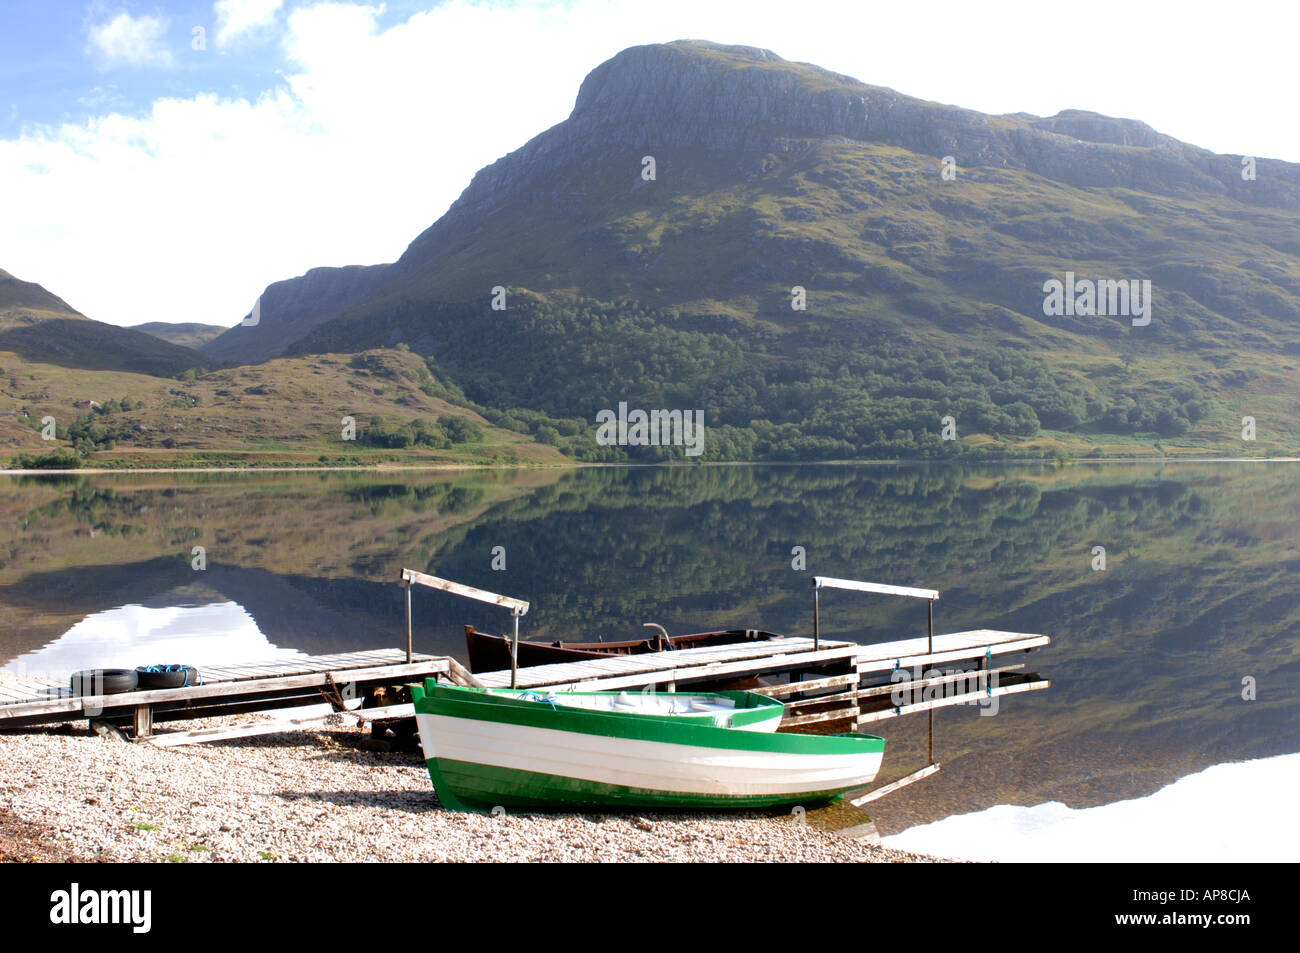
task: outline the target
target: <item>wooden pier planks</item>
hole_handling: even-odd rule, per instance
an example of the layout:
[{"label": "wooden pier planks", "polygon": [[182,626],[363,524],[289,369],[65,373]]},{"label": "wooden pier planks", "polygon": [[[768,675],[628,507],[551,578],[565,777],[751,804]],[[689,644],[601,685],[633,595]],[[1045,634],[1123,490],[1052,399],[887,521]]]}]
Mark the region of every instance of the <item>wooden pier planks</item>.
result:
[{"label": "wooden pier planks", "polygon": [[[758,692],[786,700],[788,709],[781,728],[809,729],[822,723],[846,722],[846,728],[900,715],[1049,687],[1050,681],[1034,678],[989,688],[986,680],[1017,671],[1022,665],[989,666],[991,658],[1050,645],[1049,636],[994,630],[974,630],[934,636],[932,644],[926,636],[868,645],[822,640],[819,650],[809,638],[796,638],[604,658],[519,669],[517,687],[563,690],[613,690],[668,686],[690,690],[690,682],[723,676],[774,675],[791,672],[792,681],[758,688]],[[985,687],[883,710],[864,712],[859,707],[864,699],[896,691],[913,692],[983,678]],[[921,678],[861,687],[863,682],[878,679],[898,669],[922,671]],[[477,675],[483,687],[500,688],[510,685],[509,671]],[[958,673],[933,674],[933,666],[951,662],[978,663],[978,668]],[[827,676],[825,671],[847,666],[850,671]],[[814,677],[798,680],[797,675],[807,673]]]},{"label": "wooden pier planks", "polygon": [[890,642],[862,646],[857,659],[859,673],[886,672],[896,667],[912,668],[948,662],[974,659],[987,655],[997,655],[1043,647],[1050,643],[1050,638],[1044,635],[993,630],[974,630],[933,636],[933,651],[928,650],[928,640],[925,636]]},{"label": "wooden pier planks", "polygon": [[[860,675],[889,672],[897,667],[927,666],[950,661],[964,661],[1041,647],[1051,643],[1048,636],[986,629],[934,636],[932,652],[927,652],[926,636],[870,645],[822,640],[820,650],[814,649],[813,640],[799,637],[763,642],[755,642],[552,664],[519,669],[518,685],[522,688],[547,687],[624,688],[705,679],[720,675],[771,674],[841,661],[852,661]],[[497,688],[509,686],[510,672],[502,671],[477,675],[485,687]],[[763,691],[776,695],[819,687],[810,683],[805,687],[773,686]]]},{"label": "wooden pier planks", "polygon": [[200,704],[213,713],[222,706],[243,706],[259,696],[303,692],[349,682],[396,683],[449,673],[451,660],[434,656],[416,656],[407,664],[404,650],[390,649],[214,666],[200,666],[203,684],[171,689],[140,690],[103,696],[72,696],[66,685],[50,681],[33,688],[31,695],[0,697],[0,724],[44,720],[66,720],[88,717],[87,712],[126,711],[173,703]]},{"label": "wooden pier planks", "polygon": [[[702,680],[727,675],[772,674],[827,663],[851,661],[858,647],[851,643],[823,641],[820,650],[814,649],[813,639],[787,638],[779,640],[742,643],[560,663],[518,669],[519,688],[551,687],[558,689],[609,690]],[[510,671],[500,671],[477,676],[486,688],[509,687]]]},{"label": "wooden pier planks", "polygon": [[363,723],[380,720],[414,718],[414,706],[410,703],[341,713],[316,714],[295,718],[283,718],[251,725],[232,726],[200,729],[154,735],[141,739],[159,747],[169,747],[282,733],[318,726],[337,716],[343,719],[352,718]]}]

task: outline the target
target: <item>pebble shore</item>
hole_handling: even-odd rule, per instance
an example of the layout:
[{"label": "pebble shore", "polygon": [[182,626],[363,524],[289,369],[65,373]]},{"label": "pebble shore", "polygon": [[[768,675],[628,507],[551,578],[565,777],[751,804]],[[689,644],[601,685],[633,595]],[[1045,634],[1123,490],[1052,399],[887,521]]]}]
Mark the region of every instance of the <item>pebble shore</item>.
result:
[{"label": "pebble shore", "polygon": [[[725,813],[689,814],[527,814],[495,816],[459,813],[441,808],[422,760],[415,753],[367,750],[367,736],[355,727],[338,726],[169,748],[99,736],[82,727],[70,732],[0,734],[0,859],[159,862],[318,862],[322,861],[585,862],[670,861],[926,862],[935,858],[868,845],[783,816]],[[262,716],[165,726],[179,729],[245,722]]]}]

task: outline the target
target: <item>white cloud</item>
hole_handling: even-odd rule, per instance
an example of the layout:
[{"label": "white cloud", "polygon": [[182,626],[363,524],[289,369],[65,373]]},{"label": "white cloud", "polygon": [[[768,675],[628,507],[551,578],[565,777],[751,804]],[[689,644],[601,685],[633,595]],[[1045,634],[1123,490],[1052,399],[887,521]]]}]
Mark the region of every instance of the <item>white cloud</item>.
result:
[{"label": "white cloud", "polygon": [[[106,105],[88,122],[55,126],[24,125],[20,139],[0,139],[0,180],[6,184],[6,223],[0,234],[0,268],[45,286],[91,317],[119,324],[164,320],[234,324],[267,284],[317,266],[391,261],[459,195],[476,171],[568,115],[584,75],[627,46],[692,37],[759,46],[910,94],[994,112],[1088,108],[1146,120],[1160,130],[1217,150],[1300,159],[1300,126],[1276,122],[1294,85],[1286,31],[1258,32],[1251,24],[1266,16],[1229,18],[1198,34],[1188,24],[1208,22],[1193,15],[1170,26],[1140,5],[1101,0],[1098,23],[1113,15],[1142,45],[1091,44],[1087,69],[1064,67],[1059,43],[1076,35],[1069,11],[1035,4],[991,22],[979,11],[950,6],[934,14],[913,5],[801,0],[797,17],[786,3],[612,0],[512,4],[452,0],[388,26],[380,7],[335,1],[280,11],[283,75],[258,97],[159,99],[144,114],[121,114]],[[1238,69],[1250,78],[1243,86],[1222,82]],[[1219,72],[1200,68],[1207,59],[1224,63]],[[1230,105],[1222,102],[1224,88],[1237,90]]]},{"label": "white cloud", "polygon": [[137,18],[125,12],[121,12],[107,22],[91,25],[88,30],[89,43],[105,66],[170,66],[173,62],[172,53],[163,45],[168,23],[167,18],[146,14]]},{"label": "white cloud", "polygon": [[283,0],[219,0],[212,6],[217,22],[216,44],[220,47],[226,47],[234,41],[256,32],[273,24],[277,13],[283,4]]},{"label": "white cloud", "polygon": [[95,667],[133,668],[141,664],[173,664],[167,660],[183,659],[192,666],[217,665],[231,658],[265,661],[303,658],[304,652],[271,644],[248,611],[234,601],[196,606],[165,607],[123,606],[91,614],[46,646],[13,659],[0,670],[29,678],[37,677],[64,680],[77,671]]}]

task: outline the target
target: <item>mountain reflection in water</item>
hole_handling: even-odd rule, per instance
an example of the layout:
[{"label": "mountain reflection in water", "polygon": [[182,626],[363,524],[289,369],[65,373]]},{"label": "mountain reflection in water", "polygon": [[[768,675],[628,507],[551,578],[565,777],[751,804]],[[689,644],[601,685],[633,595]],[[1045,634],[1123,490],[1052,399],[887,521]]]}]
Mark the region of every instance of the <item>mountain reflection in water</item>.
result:
[{"label": "mountain reflection in water", "polygon": [[[813,573],[942,590],[934,611],[937,633],[988,628],[1049,634],[1052,645],[1020,660],[1052,681],[1050,690],[1005,697],[992,718],[969,708],[937,712],[935,749],[942,771],[870,804],[872,819],[885,837],[957,816],[1007,809],[1039,833],[1080,829],[1071,815],[1112,804],[1118,816],[1164,802],[1173,784],[1231,762],[1262,761],[1293,779],[1300,733],[1300,464],[1250,462],[1158,463],[1070,465],[885,465],[652,467],[426,473],[78,475],[70,478],[0,478],[0,660],[78,668],[96,665],[239,660],[278,650],[323,653],[401,647],[406,639],[400,572],[405,566],[530,601],[522,638],[594,641],[643,637],[642,622],[658,622],[674,633],[752,626],[795,636],[811,634]],[[830,592],[821,601],[822,637],[872,643],[925,633],[925,608],[909,601]],[[503,610],[423,590],[413,596],[415,650],[464,657],[463,624],[498,633],[510,624]],[[1220,793],[1184,802],[1190,840],[1263,816],[1280,831],[1294,822],[1272,802]],[[925,765],[927,719],[913,715],[870,726],[888,742],[881,784]],[[1158,824],[1095,833],[1117,858],[1147,828],[1154,850]],[[192,569],[194,546],[206,547],[206,570]],[[149,653],[113,653],[138,637]],[[806,571],[791,564],[794,546],[806,551]],[[496,547],[504,549],[505,570],[492,569]]]}]

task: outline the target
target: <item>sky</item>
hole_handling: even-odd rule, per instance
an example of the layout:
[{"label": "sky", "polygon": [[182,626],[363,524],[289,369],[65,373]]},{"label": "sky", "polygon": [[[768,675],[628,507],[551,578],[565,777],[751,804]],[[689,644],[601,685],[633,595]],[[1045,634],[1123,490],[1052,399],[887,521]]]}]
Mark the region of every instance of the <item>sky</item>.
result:
[{"label": "sky", "polygon": [[1249,4],[1094,2],[885,3],[874,0],[457,0],[373,3],[309,0],[82,0],[0,0],[0,269],[41,284],[89,317],[119,325],[164,321],[235,325],[267,285],[318,266],[390,262],[444,212],[481,168],[568,116],[584,75],[626,46],[688,38],[757,46],[910,95],[988,112],[1051,115],[1071,107],[1142,120],[1164,133],[1217,152],[1300,161],[1294,52],[1300,10],[1287,0]]}]

